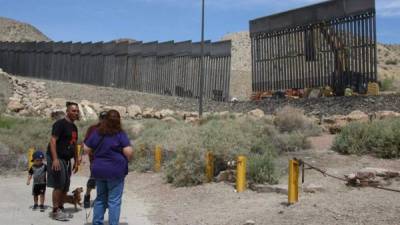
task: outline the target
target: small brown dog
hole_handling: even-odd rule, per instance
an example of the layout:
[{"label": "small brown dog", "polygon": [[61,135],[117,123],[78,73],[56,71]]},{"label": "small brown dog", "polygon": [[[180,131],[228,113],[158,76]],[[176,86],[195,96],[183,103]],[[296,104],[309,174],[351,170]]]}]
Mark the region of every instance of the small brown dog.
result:
[{"label": "small brown dog", "polygon": [[73,192],[72,190],[72,195],[66,195],[64,199],[64,203],[69,203],[74,205],[75,206],[75,210],[77,210],[77,206],[78,204],[81,208],[82,207],[81,198],[81,193],[83,192],[83,188],[82,187],[78,187],[80,188],[76,188]]}]

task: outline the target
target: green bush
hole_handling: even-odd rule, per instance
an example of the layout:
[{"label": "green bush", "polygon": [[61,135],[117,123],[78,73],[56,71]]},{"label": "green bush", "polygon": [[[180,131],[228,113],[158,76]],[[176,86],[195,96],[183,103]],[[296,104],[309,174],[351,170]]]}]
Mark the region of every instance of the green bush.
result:
[{"label": "green bush", "polygon": [[9,147],[13,151],[19,154],[27,151],[29,147],[34,147],[38,149],[46,150],[50,137],[51,125],[51,121],[43,119],[21,118],[12,117],[0,116],[0,141]]},{"label": "green bush", "polygon": [[307,149],[311,147],[310,143],[305,135],[297,131],[289,133],[285,133],[275,136],[277,137],[273,140],[278,149],[282,152],[292,152],[304,149]]},{"label": "green bush", "polygon": [[[19,154],[27,151],[29,147],[32,147],[46,151],[50,138],[52,126],[54,122],[49,119],[35,118],[25,118],[15,117],[0,115],[0,141],[9,147],[13,151]],[[87,128],[96,122],[90,121],[78,121],[76,124],[78,128],[80,140],[82,140]]]},{"label": "green bush", "polygon": [[[200,123],[200,125],[193,125],[180,121],[172,123],[156,120],[146,120],[142,123],[144,128],[139,134],[135,135],[134,146],[137,151],[134,159],[130,166],[131,169],[142,171],[151,170],[153,163],[153,152],[156,145],[160,145],[166,150],[175,152],[173,159],[164,158],[165,170],[167,181],[172,183],[177,186],[188,186],[202,183],[204,180],[204,162],[206,150],[211,151],[218,162],[215,166],[216,172],[226,168],[226,163],[231,160],[235,160],[238,155],[244,155],[249,157],[249,179],[254,182],[273,183],[277,181],[277,175],[274,162],[278,153],[285,151],[294,151],[308,148],[308,143],[305,135],[298,131],[281,133],[269,120],[257,119],[246,116],[234,119],[233,117],[228,116],[223,118],[217,117],[210,117]],[[145,150],[140,150],[142,146],[146,146]],[[301,127],[308,129],[307,125]]]},{"label": "green bush", "polygon": [[397,59],[388,59],[390,60],[386,60],[385,63],[387,65],[397,65],[398,63]]},{"label": "green bush", "polygon": [[343,154],[358,154],[356,155],[370,154],[382,158],[400,158],[400,119],[386,119],[388,120],[375,121],[371,123],[352,123],[345,127],[339,135],[335,139],[332,149]]},{"label": "green bush", "polygon": [[381,91],[390,91],[394,89],[394,79],[392,78],[385,78],[385,79],[381,81]]},{"label": "green bush", "polygon": [[286,106],[281,109],[277,111],[274,121],[275,126],[282,132],[292,132],[297,131],[301,132],[307,136],[317,136],[322,133],[322,129],[318,126],[310,119],[306,117],[303,110],[289,106]]},{"label": "green bush", "polygon": [[248,158],[247,169],[247,175],[249,180],[255,183],[265,183],[274,184],[278,183],[279,176],[278,175],[276,171],[276,167],[275,163],[276,157],[273,149],[268,150],[262,154],[254,153],[249,154]]},{"label": "green bush", "polygon": [[200,184],[204,182],[205,176],[205,151],[193,149],[194,148],[178,148],[175,157],[168,162],[164,168],[167,181],[178,187],[185,186],[191,186]]}]

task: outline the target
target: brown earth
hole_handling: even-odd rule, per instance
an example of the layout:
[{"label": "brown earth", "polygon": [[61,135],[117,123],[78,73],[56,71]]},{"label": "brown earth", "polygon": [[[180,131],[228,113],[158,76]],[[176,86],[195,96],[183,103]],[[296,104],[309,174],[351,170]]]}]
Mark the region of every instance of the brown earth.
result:
[{"label": "brown earth", "polygon": [[27,23],[20,22],[12,19],[1,17],[0,18],[0,41],[12,41],[16,42],[35,41],[51,41],[51,40],[35,27]]},{"label": "brown earth", "polygon": [[[329,225],[338,224],[352,225],[357,224],[379,225],[386,224],[399,224],[400,216],[400,207],[399,194],[370,188],[353,188],[346,186],[343,182],[323,176],[319,173],[307,170],[305,177],[305,184],[313,184],[322,185],[325,191],[312,194],[301,192],[299,203],[291,206],[286,205],[287,195],[272,193],[258,193],[248,190],[242,193],[235,193],[233,185],[224,183],[212,183],[194,187],[175,188],[164,182],[162,175],[153,173],[133,173],[128,176],[127,188],[131,190],[152,207],[152,212],[149,216],[153,224],[172,225],[200,224],[215,225],[242,225],[248,220],[252,220],[257,224],[299,224],[316,225],[325,224]],[[298,157],[339,176],[350,173],[365,167],[378,167],[396,170],[400,170],[400,160],[382,160],[367,156],[360,157],[356,156],[344,156],[328,150],[334,136],[328,135],[312,139],[314,149],[286,155],[280,158],[281,167],[286,168],[288,158]],[[400,181],[395,181],[390,187],[400,189]],[[287,184],[287,175],[284,175],[280,182],[283,186]]]}]

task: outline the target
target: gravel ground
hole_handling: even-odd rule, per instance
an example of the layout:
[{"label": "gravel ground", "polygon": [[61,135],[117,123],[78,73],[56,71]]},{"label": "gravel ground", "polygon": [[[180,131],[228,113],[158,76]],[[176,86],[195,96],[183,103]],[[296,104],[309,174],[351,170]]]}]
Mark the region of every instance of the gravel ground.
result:
[{"label": "gravel ground", "polygon": [[[347,114],[355,110],[361,110],[368,113],[384,110],[390,110],[400,112],[400,95],[383,95],[381,96],[337,97],[323,98],[297,99],[266,99],[262,101],[252,101],[233,103],[209,101],[205,101],[204,106],[204,111],[213,112],[225,111],[238,112],[246,112],[259,107],[267,113],[273,113],[278,108],[288,105],[304,109],[307,114],[320,115]],[[97,102],[108,105],[121,105],[126,106],[134,104],[144,107],[151,107],[159,110],[168,108],[173,110],[194,111],[198,111],[198,101],[195,99],[182,98],[149,94],[126,90],[113,88],[60,82],[44,80],[49,96],[55,98],[62,98],[76,100],[81,100],[85,99],[93,102]]]},{"label": "gravel ground", "polygon": [[[256,193],[252,191],[246,191],[242,193],[236,193],[231,185],[223,183],[213,183],[200,186],[185,188],[174,188],[164,182],[160,174],[149,173],[143,174],[132,173],[126,186],[152,206],[154,213],[150,218],[154,224],[165,224],[184,225],[188,224],[227,225],[239,225],[244,224],[246,220],[253,220],[257,224],[299,224],[316,225],[325,224],[329,225],[338,224],[352,225],[357,224],[379,225],[388,224],[399,224],[400,218],[400,208],[399,193],[390,192],[368,188],[357,189],[348,187],[339,181],[324,177],[318,173],[306,170],[305,183],[321,184],[325,190],[316,194],[301,193],[299,203],[291,206],[286,206],[287,196],[273,193]],[[365,167],[379,167],[400,170],[400,160],[383,160],[370,157],[344,156],[339,155],[326,149],[333,137],[325,136],[312,141],[315,147],[313,150],[306,151],[284,157],[280,160],[286,165],[287,159],[295,156],[303,158],[307,161],[323,168],[327,168],[330,173],[341,175],[349,173]],[[400,189],[400,182],[396,181],[390,187]],[[287,175],[281,179],[281,184],[287,184]]]},{"label": "gravel ground", "polygon": [[[272,193],[258,193],[248,190],[242,193],[235,193],[233,185],[224,183],[212,183],[193,187],[177,188],[165,183],[161,173],[131,173],[127,176],[124,197],[122,224],[192,225],[242,225],[248,220],[252,220],[259,225],[280,225],[291,224],[318,225],[323,224],[332,225],[336,224],[347,225],[363,224],[374,225],[392,225],[399,224],[400,218],[400,207],[399,194],[370,188],[351,188],[336,180],[324,177],[319,173],[307,170],[305,178],[305,184],[323,185],[324,191],[312,194],[300,192],[300,202],[291,206],[286,205],[287,195]],[[341,176],[365,167],[378,167],[396,170],[400,170],[400,160],[384,160],[366,156],[344,156],[328,150],[334,136],[328,135],[311,139],[314,149],[286,155],[281,157],[279,162],[282,167],[286,167],[288,158],[299,157],[316,166],[327,169],[327,172]],[[26,176],[11,174],[7,177],[1,176],[0,192],[7,193],[0,203],[0,215],[4,224],[57,224],[48,218],[48,213],[32,212],[29,206],[31,202],[30,189],[24,184]],[[88,172],[88,165],[85,159],[79,176],[73,176],[73,186],[84,186]],[[72,224],[84,224],[84,211],[77,211]],[[400,180],[395,180],[390,187],[400,190]],[[282,176],[281,185],[287,185],[287,176]],[[49,203],[49,195],[46,202]]]}]

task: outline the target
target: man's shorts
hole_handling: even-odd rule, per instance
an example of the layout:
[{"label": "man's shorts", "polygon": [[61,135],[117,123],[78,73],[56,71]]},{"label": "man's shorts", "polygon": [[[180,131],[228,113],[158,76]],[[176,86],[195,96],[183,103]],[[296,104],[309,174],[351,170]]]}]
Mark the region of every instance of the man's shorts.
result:
[{"label": "man's shorts", "polygon": [[32,194],[33,196],[44,195],[46,190],[46,184],[35,184],[33,185]]},{"label": "man's shorts", "polygon": [[71,165],[70,161],[59,159],[61,170],[59,171],[53,171],[52,168],[52,161],[51,157],[48,153],[47,156],[47,163],[48,167],[47,180],[47,186],[56,189],[62,190],[63,192],[67,192],[69,191],[70,183],[70,179],[72,171],[71,170]]}]

